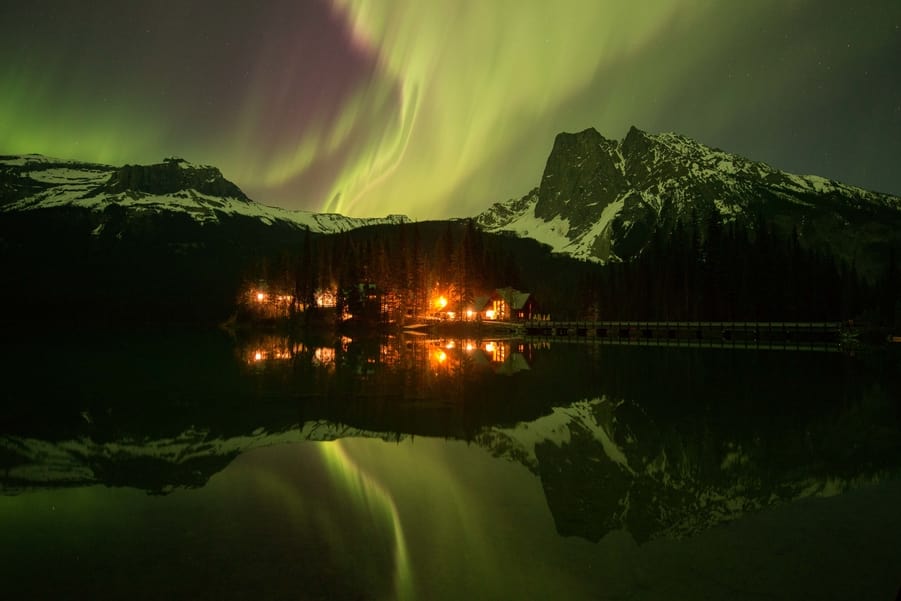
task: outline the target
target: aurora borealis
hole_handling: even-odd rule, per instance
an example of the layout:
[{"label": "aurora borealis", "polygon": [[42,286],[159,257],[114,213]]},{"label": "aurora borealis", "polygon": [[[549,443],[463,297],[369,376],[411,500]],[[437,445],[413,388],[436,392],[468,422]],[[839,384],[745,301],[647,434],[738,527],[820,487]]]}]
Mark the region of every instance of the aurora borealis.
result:
[{"label": "aurora borealis", "polygon": [[632,124],[649,131],[674,131],[792,172],[814,173],[885,192],[901,193],[901,2],[878,0],[862,5],[832,0],[760,0],[749,4],[708,0],[649,0],[638,5],[610,0],[576,0],[556,2],[460,1],[274,0],[253,4],[231,0],[170,2],[33,0],[0,6],[0,153],[35,153],[114,164],[155,162],[172,155],[217,166],[255,200],[274,205],[363,216],[405,213],[417,219],[472,215],[496,201],[522,195],[537,184],[555,133],[594,127],[608,137],[621,137]]}]

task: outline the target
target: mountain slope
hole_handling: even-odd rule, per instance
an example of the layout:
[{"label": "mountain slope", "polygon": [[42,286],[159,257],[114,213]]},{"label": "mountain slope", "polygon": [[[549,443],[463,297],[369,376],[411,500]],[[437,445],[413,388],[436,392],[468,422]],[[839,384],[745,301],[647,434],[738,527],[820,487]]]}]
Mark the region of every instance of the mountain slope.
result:
[{"label": "mountain slope", "polygon": [[846,261],[870,266],[885,242],[898,242],[901,229],[901,198],[872,192],[819,177],[794,175],[751,160],[708,147],[686,137],[670,133],[651,135],[633,127],[622,141],[606,139],[594,129],[557,135],[539,187],[522,198],[496,204],[475,218],[486,231],[506,231],[545,242],[556,251],[582,259],[604,262],[628,259],[641,252],[655,228],[671,229],[677,220],[704,219],[714,211],[725,221],[752,229],[761,215],[789,233],[795,227],[802,242],[812,248],[827,248]]},{"label": "mountain slope", "polygon": [[233,312],[235,299],[247,278],[268,278],[252,269],[266,257],[277,256],[286,249],[301,248],[307,234],[336,233],[376,224],[407,222],[406,216],[366,219],[273,208],[252,201],[214,167],[190,164],[180,159],[168,159],[156,165],[114,167],[30,155],[24,156],[0,156],[0,267],[8,288],[21,291],[0,301],[0,318],[16,324],[48,320],[133,323],[141,321],[207,323],[220,322]]},{"label": "mountain slope", "polygon": [[[336,214],[321,214],[305,211],[294,211],[263,205],[250,199],[215,167],[188,163],[182,159],[170,158],[153,165],[127,165],[117,168],[111,166],[48,158],[40,155],[0,156],[0,211],[7,212],[59,208],[83,208],[99,215],[112,206],[132,214],[184,214],[199,224],[219,223],[224,217],[240,217],[253,219],[267,225],[274,224],[321,233],[341,232],[367,225],[407,222],[407,217],[393,214],[383,218],[354,218]],[[98,223],[98,235],[104,223]]]}]

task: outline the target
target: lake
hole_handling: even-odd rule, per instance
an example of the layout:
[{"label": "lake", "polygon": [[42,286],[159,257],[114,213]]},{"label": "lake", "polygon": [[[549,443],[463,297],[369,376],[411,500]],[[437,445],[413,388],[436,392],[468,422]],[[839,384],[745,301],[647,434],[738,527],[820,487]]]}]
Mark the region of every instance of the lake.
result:
[{"label": "lake", "polygon": [[274,334],[150,329],[139,332],[22,335],[3,343],[3,398],[0,425],[0,569],[4,598],[379,599],[894,599],[901,586],[901,359],[897,351],[848,351],[585,344],[543,340],[468,339],[413,337],[295,339]]}]

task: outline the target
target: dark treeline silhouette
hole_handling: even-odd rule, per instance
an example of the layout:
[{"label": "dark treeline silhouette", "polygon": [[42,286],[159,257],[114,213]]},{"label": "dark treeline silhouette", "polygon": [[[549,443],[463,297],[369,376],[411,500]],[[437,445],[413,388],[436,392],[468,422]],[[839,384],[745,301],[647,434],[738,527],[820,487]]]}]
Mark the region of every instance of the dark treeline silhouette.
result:
[{"label": "dark treeline silhouette", "polygon": [[878,282],[866,282],[852,265],[841,264],[828,252],[804,247],[795,228],[786,237],[773,222],[759,217],[752,231],[732,223],[724,224],[717,212],[703,219],[694,218],[685,223],[680,221],[668,232],[654,231],[648,245],[640,255],[628,262],[612,263],[597,271],[581,284],[587,315],[604,319],[667,320],[807,321],[861,319],[885,325],[898,323],[898,298],[900,273],[894,260],[890,259],[884,276]]},{"label": "dark treeline silhouette", "polygon": [[0,301],[0,318],[9,325],[64,321],[90,324],[151,322],[220,323],[236,310],[236,302],[262,283],[292,298],[292,311],[314,316],[315,295],[325,289],[336,291],[338,308],[366,320],[404,322],[428,311],[437,293],[447,298],[447,310],[459,311],[475,298],[507,285],[533,294],[538,312],[558,319],[707,320],[859,320],[892,330],[901,326],[901,249],[883,245],[884,265],[859,271],[883,274],[871,280],[862,279],[854,265],[840,263],[823,248],[812,248],[794,232],[761,216],[750,229],[723,223],[718,214],[669,223],[651,234],[646,248],[632,259],[603,266],[554,254],[534,240],[483,232],[470,220],[424,222],[374,226],[328,235],[278,228],[244,219],[221,217],[218,226],[201,227],[185,216],[130,216],[110,209],[101,215],[70,209],[3,214],[0,224],[0,266],[6,292]]},{"label": "dark treeline silhouette", "polygon": [[446,310],[460,312],[478,296],[487,294],[497,288],[511,286],[533,292],[542,306],[572,318],[579,316],[582,307],[573,293],[575,282],[596,270],[598,266],[552,255],[536,241],[485,233],[469,220],[373,226],[327,236],[307,234],[299,248],[284,249],[275,256],[259,256],[244,273],[245,289],[261,282],[275,290],[291,291],[301,309],[315,306],[315,295],[324,290],[337,290],[337,309],[365,321],[403,322],[430,311],[430,305],[438,295],[444,296],[448,302]]},{"label": "dark treeline silhouette", "polygon": [[302,303],[310,305],[316,289],[331,288],[339,290],[338,308],[374,320],[402,321],[427,311],[435,293],[447,296],[449,310],[462,310],[475,296],[509,285],[534,294],[540,310],[556,319],[640,320],[830,321],[859,320],[889,328],[901,322],[901,271],[892,251],[879,281],[866,281],[853,265],[841,264],[827,250],[807,248],[794,229],[787,235],[775,223],[759,215],[752,230],[723,221],[717,212],[653,231],[646,249],[630,260],[602,265],[556,256],[534,241],[483,232],[470,220],[377,226],[330,236],[306,236],[302,247],[256,261],[245,275],[245,282],[264,280],[283,290],[291,290]]}]

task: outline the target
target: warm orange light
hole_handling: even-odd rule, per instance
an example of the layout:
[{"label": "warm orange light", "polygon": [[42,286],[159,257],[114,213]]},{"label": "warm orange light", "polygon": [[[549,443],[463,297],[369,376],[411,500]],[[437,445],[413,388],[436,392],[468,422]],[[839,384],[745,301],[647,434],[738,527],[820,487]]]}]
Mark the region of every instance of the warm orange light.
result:
[{"label": "warm orange light", "polygon": [[265,298],[265,294],[262,292],[258,292],[256,295],[257,300],[258,302],[262,302]]},{"label": "warm orange light", "polygon": [[496,348],[495,344],[493,342],[489,342],[485,344],[485,351],[489,353],[494,353],[496,349]]},{"label": "warm orange light", "polygon": [[451,349],[455,348],[455,342],[453,341],[448,341],[445,346],[446,349]]},{"label": "warm orange light", "polygon": [[436,358],[439,363],[444,363],[447,359],[447,354],[443,351],[438,351],[436,355]]},{"label": "warm orange light", "polygon": [[452,320],[455,319],[456,315],[456,313],[452,311],[448,311],[447,314],[448,318]]},{"label": "warm orange light", "polygon": [[472,319],[474,313],[472,310],[468,310],[467,309],[466,314],[467,319]]},{"label": "warm orange light", "polygon": [[496,312],[494,310],[488,309],[490,310],[486,310],[485,315],[486,319],[493,320],[494,320],[496,316]]},{"label": "warm orange light", "polygon": [[438,297],[435,301],[436,306],[440,309],[442,309],[446,307],[448,303],[447,299],[443,296]]},{"label": "warm orange light", "polygon": [[318,307],[335,307],[337,303],[336,295],[333,292],[326,290],[315,293],[315,301]]},{"label": "warm orange light", "polygon": [[323,365],[329,365],[335,363],[336,352],[334,348],[328,347],[320,347],[315,349],[313,354],[314,364]]},{"label": "warm orange light", "polygon": [[474,346],[472,343],[467,343],[465,347],[465,349],[468,353],[469,352],[473,351],[475,347]]},{"label": "warm orange light", "polygon": [[258,362],[262,360],[263,356],[261,351],[256,351],[254,355],[254,361],[256,361]]}]

